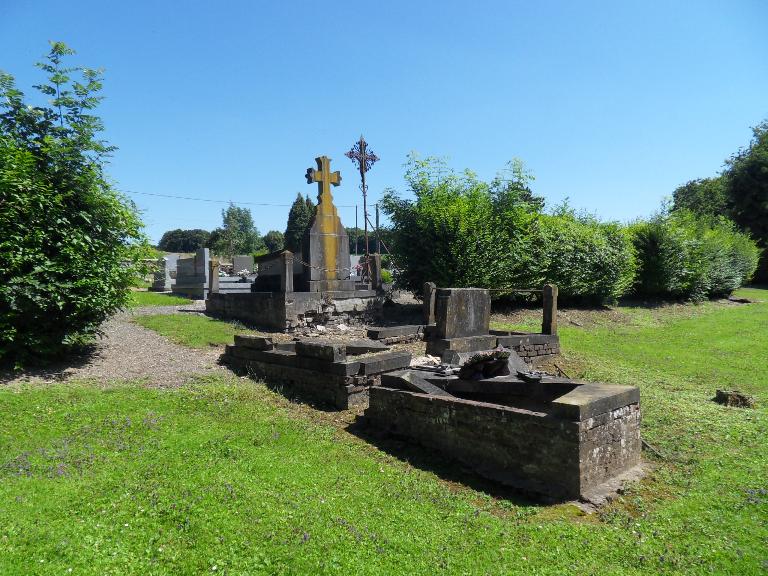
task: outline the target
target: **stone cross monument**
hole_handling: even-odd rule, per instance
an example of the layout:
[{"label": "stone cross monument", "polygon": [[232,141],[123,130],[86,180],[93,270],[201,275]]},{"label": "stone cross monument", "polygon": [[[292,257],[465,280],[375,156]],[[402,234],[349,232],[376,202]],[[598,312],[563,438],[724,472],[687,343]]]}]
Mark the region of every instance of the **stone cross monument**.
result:
[{"label": "stone cross monument", "polygon": [[331,172],[330,165],[330,158],[322,156],[316,159],[317,169],[309,168],[306,174],[307,184],[318,183],[318,203],[315,217],[302,242],[302,253],[305,264],[303,278],[307,291],[346,291],[355,289],[355,281],[349,280],[350,270],[349,244],[347,234],[334,207],[331,186],[338,186],[342,180],[339,171]]}]

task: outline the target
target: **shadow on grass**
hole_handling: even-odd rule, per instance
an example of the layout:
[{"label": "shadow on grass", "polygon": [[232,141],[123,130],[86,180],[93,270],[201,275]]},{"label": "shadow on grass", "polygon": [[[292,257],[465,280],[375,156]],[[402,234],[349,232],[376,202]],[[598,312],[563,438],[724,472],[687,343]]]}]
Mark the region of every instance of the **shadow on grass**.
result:
[{"label": "shadow on grass", "polygon": [[17,370],[7,366],[0,366],[0,385],[16,380],[22,380],[36,378],[53,381],[64,381],[68,376],[67,371],[71,369],[77,369],[87,365],[99,356],[100,348],[97,341],[90,344],[77,347],[64,357],[49,359],[41,358],[33,365],[27,365]]},{"label": "shadow on grass", "polygon": [[559,503],[555,501],[549,502],[520,490],[486,479],[467,467],[435,450],[429,449],[402,438],[383,433],[369,425],[364,417],[359,417],[345,428],[347,432],[401,461],[421,470],[433,473],[445,482],[460,485],[485,494],[495,499],[507,500],[516,506],[543,507]]}]

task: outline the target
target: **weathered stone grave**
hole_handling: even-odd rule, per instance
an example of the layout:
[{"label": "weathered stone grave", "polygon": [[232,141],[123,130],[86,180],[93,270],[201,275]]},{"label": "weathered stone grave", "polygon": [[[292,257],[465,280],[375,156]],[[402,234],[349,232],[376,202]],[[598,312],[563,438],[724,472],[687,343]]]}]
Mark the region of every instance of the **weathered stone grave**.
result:
[{"label": "weathered stone grave", "polygon": [[498,348],[475,361],[476,353],[455,353],[461,369],[405,370],[382,375],[381,385],[370,389],[369,405],[364,414],[368,424],[379,431],[402,437],[442,453],[473,468],[481,475],[547,499],[559,500],[578,499],[597,501],[617,489],[617,480],[638,475],[641,451],[639,391],[636,387],[580,382],[532,372],[513,351],[504,351],[502,355],[510,354],[503,375],[485,377],[477,365],[495,361],[492,354],[499,354]]},{"label": "weathered stone grave", "polygon": [[484,350],[498,346],[514,349],[524,360],[535,362],[559,353],[559,338],[556,333],[556,324],[552,324],[556,316],[556,287],[545,287],[545,293],[554,294],[554,299],[545,300],[545,310],[542,334],[490,330],[490,313],[491,305],[490,292],[484,289],[468,288],[437,288],[431,287],[425,297],[425,318],[434,318],[435,324],[433,330],[425,330],[428,339],[427,346],[427,354],[440,357],[450,362],[453,353],[457,353]]},{"label": "weathered stone grave", "polygon": [[382,373],[407,367],[412,356],[405,352],[390,352],[386,346],[374,341],[366,340],[343,343],[325,340],[308,339],[275,345],[270,338],[251,336],[236,336],[234,346],[227,346],[221,362],[233,368],[264,379],[272,385],[278,385],[285,393],[326,406],[338,409],[346,409],[351,406],[367,403],[369,389],[380,383]]},{"label": "weathered stone grave", "polygon": [[[317,169],[307,169],[307,183],[318,183],[318,202],[316,215],[303,239],[301,252],[296,254],[285,250],[257,258],[258,275],[249,293],[228,294],[211,290],[206,303],[206,311],[212,315],[239,320],[248,324],[284,331],[292,331],[305,326],[319,324],[348,323],[361,319],[368,320],[380,315],[384,299],[380,284],[380,272],[372,270],[372,281],[364,283],[357,281],[350,260],[348,238],[332,200],[331,187],[341,183],[341,173],[331,171],[329,157],[316,157]],[[381,261],[373,256],[374,267]]]}]

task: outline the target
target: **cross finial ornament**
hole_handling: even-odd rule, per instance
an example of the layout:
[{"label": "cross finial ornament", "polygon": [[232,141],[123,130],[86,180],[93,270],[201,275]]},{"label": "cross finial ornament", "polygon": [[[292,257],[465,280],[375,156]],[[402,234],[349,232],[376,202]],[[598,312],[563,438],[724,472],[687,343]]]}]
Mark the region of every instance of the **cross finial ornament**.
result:
[{"label": "cross finial ornament", "polygon": [[316,157],[317,169],[312,168],[308,168],[306,174],[307,184],[318,183],[318,204],[322,204],[326,200],[332,203],[332,198],[330,185],[338,186],[341,182],[341,176],[340,171],[330,172],[330,163],[331,159],[326,156]]}]

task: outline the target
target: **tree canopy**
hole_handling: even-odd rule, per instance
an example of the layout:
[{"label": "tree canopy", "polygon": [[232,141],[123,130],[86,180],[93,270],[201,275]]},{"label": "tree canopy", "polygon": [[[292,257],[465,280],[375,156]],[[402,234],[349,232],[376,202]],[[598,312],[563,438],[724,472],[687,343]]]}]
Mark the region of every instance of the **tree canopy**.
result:
[{"label": "tree canopy", "polygon": [[264,243],[268,252],[273,252],[284,249],[284,236],[282,232],[274,230],[271,230],[264,235],[263,240]]},{"label": "tree canopy", "polygon": [[222,226],[212,232],[209,241],[213,250],[220,255],[230,258],[238,254],[249,254],[265,247],[262,238],[254,224],[250,209],[230,204],[227,208],[222,210]]},{"label": "tree canopy", "polygon": [[175,229],[164,233],[158,245],[158,249],[170,252],[192,252],[205,247],[211,235],[208,231],[200,229]]}]

